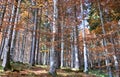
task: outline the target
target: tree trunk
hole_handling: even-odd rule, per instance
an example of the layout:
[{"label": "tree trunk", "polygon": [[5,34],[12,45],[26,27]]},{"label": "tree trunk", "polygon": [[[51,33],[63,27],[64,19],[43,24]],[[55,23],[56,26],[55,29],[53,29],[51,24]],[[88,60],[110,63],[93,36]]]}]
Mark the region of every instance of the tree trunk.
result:
[{"label": "tree trunk", "polygon": [[36,41],[36,57],[35,64],[38,64],[38,59],[39,61],[38,57],[40,53],[38,52],[40,52],[39,49],[40,49],[39,46],[39,36]]},{"label": "tree trunk", "polygon": [[16,37],[17,31],[16,33],[16,28],[18,20],[19,11],[20,7],[19,9],[21,2],[21,0],[18,0],[17,8],[15,20],[14,25],[13,29],[14,27],[12,34],[11,45],[10,50],[11,58],[13,61],[13,57],[12,57],[15,50]]},{"label": "tree trunk", "polygon": [[64,65],[64,41],[63,37],[65,36],[63,36],[64,30],[63,26],[64,28],[63,23],[65,21],[62,21],[61,28],[61,69]]},{"label": "tree trunk", "polygon": [[[99,14],[100,12],[100,18],[102,26],[102,31],[105,36],[106,33],[104,27],[103,17],[100,5],[100,1],[98,0],[97,0],[98,4]],[[106,56],[106,63],[109,76],[109,77],[113,77],[111,69],[111,66],[107,64],[111,63],[110,62],[109,58]],[[107,39],[103,38],[103,46],[105,47],[107,44],[106,40]],[[108,50],[106,48],[105,51],[106,55],[108,52]]]},{"label": "tree trunk", "polygon": [[83,39],[83,46],[84,58],[84,72],[87,73],[88,71],[88,60],[87,56],[88,52],[87,54],[87,49],[85,37],[85,27],[84,16],[83,3],[82,1],[81,4],[81,10],[82,22],[83,29],[82,33]]},{"label": "tree trunk", "polygon": [[54,77],[56,76],[56,61],[55,56],[56,58],[55,53],[55,43],[54,45],[55,40],[55,36],[57,23],[58,15],[58,9],[57,4],[58,6],[58,0],[53,0],[53,6],[54,4],[53,8],[54,7],[53,20],[52,33],[53,33],[52,38],[52,44],[50,54],[50,66],[49,73]]},{"label": "tree trunk", "polygon": [[75,26],[74,29],[74,47],[75,59],[75,70],[79,70],[79,64],[78,51],[77,38],[77,30],[76,32],[77,28],[76,30],[77,26]]},{"label": "tree trunk", "polygon": [[42,18],[42,6],[40,9],[40,16],[38,20],[38,24],[41,24],[39,25],[38,26],[37,28],[38,30],[37,34],[38,32],[37,36],[36,49],[36,54],[37,52],[36,57],[36,64],[40,64],[38,63],[40,62],[38,58],[39,58],[40,50],[40,36],[41,30]]},{"label": "tree trunk", "polygon": [[116,77],[119,77],[119,65],[118,58],[116,52],[117,54],[114,44],[115,46],[114,40],[112,36],[112,34],[110,38],[112,45],[112,47],[114,55],[113,56],[114,60],[114,64],[116,72]]},{"label": "tree trunk", "polygon": [[1,15],[0,22],[0,29],[1,27],[0,31],[1,31],[4,18],[6,10],[7,2],[9,1],[5,0],[5,3],[2,8],[3,8],[3,11]]},{"label": "tree trunk", "polygon": [[7,33],[7,37],[5,39],[4,50],[3,48],[4,53],[2,65],[5,71],[11,69],[10,64],[10,52],[11,38],[13,29],[11,28],[13,28],[12,24],[13,24],[16,11],[16,9],[14,5],[12,7],[12,12],[11,17],[9,23],[9,25]]},{"label": "tree trunk", "polygon": [[[37,23],[38,9],[36,7],[34,10],[33,8],[33,13],[34,19],[33,17],[34,22],[33,20],[34,23],[33,32],[32,36],[33,34],[32,38],[31,49],[30,53],[31,51],[30,56],[30,63],[33,67],[35,64],[35,58],[36,44],[36,33],[37,27]],[[36,5],[36,3],[34,2],[32,2],[32,5]]]},{"label": "tree trunk", "polygon": [[5,34],[7,31],[5,28],[2,34],[2,38],[0,50],[0,58],[3,59],[2,56],[4,47],[5,41],[5,36],[6,38]]},{"label": "tree trunk", "polygon": [[[1,28],[0,31],[1,31],[1,29],[2,29],[2,41],[1,41],[1,44],[0,44],[1,46],[0,46],[0,57],[2,59],[1,56],[2,56],[3,50],[4,49],[4,44],[5,44],[5,37],[7,36],[5,35],[8,28],[4,28],[4,27],[2,27],[3,21],[4,20],[4,17],[6,12],[6,6],[7,6],[7,3],[9,1],[5,0],[5,5],[3,5],[3,12],[2,11],[1,20],[0,20],[0,28]],[[8,20],[11,19],[9,18]],[[3,28],[3,29],[2,29]]]},{"label": "tree trunk", "polygon": [[74,51],[74,47],[73,44],[74,46],[73,39],[74,41],[73,34],[73,30],[71,33],[71,68],[74,68],[74,58],[75,60],[74,53],[75,55]]}]

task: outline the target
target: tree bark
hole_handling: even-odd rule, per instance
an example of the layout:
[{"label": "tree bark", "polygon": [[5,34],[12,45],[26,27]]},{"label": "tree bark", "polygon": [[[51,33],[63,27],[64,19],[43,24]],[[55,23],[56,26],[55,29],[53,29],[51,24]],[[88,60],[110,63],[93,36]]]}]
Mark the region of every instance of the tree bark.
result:
[{"label": "tree bark", "polygon": [[74,50],[74,46],[73,39],[74,41],[73,34],[73,30],[71,33],[71,68],[74,68],[74,58],[75,60],[74,53],[75,55]]},{"label": "tree bark", "polygon": [[9,1],[5,0],[5,3],[2,8],[3,8],[3,11],[1,15],[0,22],[0,29],[1,27],[0,31],[1,31],[4,18],[6,11],[7,2]]},{"label": "tree bark", "polygon": [[[38,9],[37,8],[33,9],[33,13],[34,19],[33,17],[34,22],[33,20],[34,24],[32,38],[31,49],[30,53],[31,51],[30,56],[30,63],[33,67],[35,64],[35,58],[36,44],[36,33],[37,27],[37,23]],[[36,3],[34,2],[32,2],[32,5],[36,5]]]},{"label": "tree bark", "polygon": [[2,65],[5,71],[11,69],[10,64],[10,52],[11,38],[13,29],[11,28],[13,28],[12,24],[14,23],[14,19],[16,11],[15,5],[13,5],[12,8],[12,12],[11,17],[9,23],[9,25],[7,33],[7,37],[5,39],[4,50],[3,48],[4,53]]},{"label": "tree bark", "polygon": [[55,56],[56,58],[55,53],[55,42],[54,44],[55,40],[55,36],[57,23],[58,15],[58,9],[57,4],[58,6],[58,0],[53,0],[53,3],[54,7],[53,5],[54,10],[53,17],[53,23],[52,30],[53,36],[52,34],[52,39],[51,43],[52,43],[50,54],[50,66],[49,73],[54,77],[56,76],[56,61]]},{"label": "tree bark", "polygon": [[11,58],[13,61],[13,56],[15,49],[16,41],[16,37],[17,33],[16,28],[17,25],[19,12],[20,8],[21,0],[18,0],[17,4],[18,2],[17,7],[16,16],[14,21],[14,25],[13,29],[14,27],[12,34],[11,45],[10,50]]},{"label": "tree bark", "polygon": [[64,65],[64,41],[63,37],[65,36],[63,36],[64,30],[63,26],[64,28],[63,24],[64,26],[63,22],[64,22],[62,19],[61,30],[61,69]]},{"label": "tree bark", "polygon": [[75,68],[74,66],[75,70],[79,70],[79,64],[78,51],[77,40],[77,36],[76,31],[77,33],[76,29],[77,31],[76,27],[78,26],[75,26],[74,29],[74,51],[75,57],[74,55],[75,59]]},{"label": "tree bark", "polygon": [[[106,33],[104,27],[103,16],[100,5],[100,1],[98,0],[97,0],[98,4],[98,8],[99,10],[101,23],[102,27],[102,31],[105,36]],[[111,69],[111,66],[107,64],[111,63],[110,62],[109,58],[106,56],[106,61],[105,60],[107,68],[109,77],[113,77]],[[106,40],[107,39],[103,38],[103,46],[106,46],[107,44]],[[105,52],[107,56],[108,51],[106,48],[105,51]]]},{"label": "tree bark", "polygon": [[84,15],[83,4],[83,0],[81,3],[81,10],[82,22],[83,29],[82,32],[83,42],[83,46],[84,58],[84,72],[87,73],[88,71],[88,60],[87,56],[88,52],[87,54],[87,49],[85,37],[85,28]]}]

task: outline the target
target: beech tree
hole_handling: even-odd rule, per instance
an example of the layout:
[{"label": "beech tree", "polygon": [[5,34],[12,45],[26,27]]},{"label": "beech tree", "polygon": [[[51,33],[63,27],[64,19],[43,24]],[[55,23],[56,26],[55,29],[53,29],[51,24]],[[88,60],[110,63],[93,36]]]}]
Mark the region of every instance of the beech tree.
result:
[{"label": "beech tree", "polygon": [[53,3],[54,10],[53,17],[52,33],[52,41],[51,39],[52,43],[50,54],[50,69],[49,71],[54,77],[56,73],[56,65],[55,52],[55,42],[54,44],[55,40],[56,27],[58,23],[57,24],[58,14],[58,9],[57,4],[58,6],[58,0],[53,0],[54,5]]},{"label": "beech tree", "polygon": [[[14,23],[14,19],[16,15],[17,10],[17,6],[16,8],[15,5],[10,6],[12,7],[12,11],[10,20],[9,21],[9,26],[7,32],[7,37],[5,38],[5,42],[3,52],[4,50],[3,54],[4,56],[3,57],[3,61],[2,65],[5,71],[6,70],[11,69],[10,64],[10,47],[11,41],[11,37],[13,30],[13,26],[12,26]],[[16,3],[18,3],[17,1]]]},{"label": "beech tree", "polygon": [[[32,43],[31,47],[30,58],[30,64],[33,65],[35,64],[35,58],[36,44],[36,36],[37,24],[37,20],[38,10],[39,9],[35,8],[33,10],[33,21],[34,25],[33,28],[33,32],[32,37],[33,35],[32,40],[32,41],[31,45]],[[31,2],[34,7],[36,4],[36,2],[32,0]]]}]

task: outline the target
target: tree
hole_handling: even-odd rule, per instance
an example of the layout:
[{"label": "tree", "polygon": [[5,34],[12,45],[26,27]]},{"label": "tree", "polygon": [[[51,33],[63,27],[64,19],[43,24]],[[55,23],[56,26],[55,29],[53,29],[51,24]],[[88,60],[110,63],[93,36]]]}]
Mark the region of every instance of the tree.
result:
[{"label": "tree", "polygon": [[50,54],[50,71],[49,69],[50,75],[51,73],[54,77],[56,74],[56,65],[55,52],[55,42],[54,44],[55,40],[55,36],[57,23],[58,15],[58,9],[57,4],[58,6],[58,0],[53,0],[54,5],[53,3],[54,10],[53,17],[52,33],[52,41],[51,39],[52,44]]},{"label": "tree", "polygon": [[[34,25],[33,28],[32,41],[31,45],[30,58],[30,64],[33,66],[35,63],[35,58],[36,44],[36,33],[37,27],[37,23],[38,19],[37,21],[38,14],[38,10],[39,9],[35,8],[33,10],[33,21]],[[34,7],[36,4],[37,3],[32,0],[31,2]]]},{"label": "tree", "polygon": [[[4,70],[8,70],[11,69],[10,62],[10,49],[11,39],[13,28],[12,23],[13,25],[14,24],[13,21],[14,23],[14,19],[16,14],[17,9],[14,4],[13,6],[12,4],[12,10],[11,17],[9,23],[9,25],[7,33],[7,37],[5,39],[4,50],[3,48],[4,53],[2,54],[4,54],[3,58],[3,62],[2,65],[4,69]],[[17,1],[16,3],[18,3]]]},{"label": "tree", "polygon": [[16,28],[18,20],[19,12],[20,8],[21,0],[18,0],[17,8],[16,12],[15,16],[16,14],[14,21],[14,25],[12,35],[11,41],[10,50],[11,59],[13,60],[13,54],[15,50],[16,40],[17,33]]},{"label": "tree", "polygon": [[[0,25],[2,29],[3,21],[5,16],[7,3],[9,1],[5,0],[5,4],[3,6],[3,11],[1,15],[0,24]],[[2,32],[3,30],[2,37],[2,38],[0,50],[0,57],[1,57],[3,50],[5,41],[4,37],[5,39],[5,35],[6,29],[3,28]],[[0,28],[0,30],[1,30],[1,29]]]},{"label": "tree", "polygon": [[83,2],[82,0],[81,5],[81,10],[82,22],[83,29],[82,33],[83,41],[83,45],[84,57],[84,72],[86,72],[87,74],[88,70],[88,64],[87,53],[87,49],[85,37],[85,28],[84,15]]}]

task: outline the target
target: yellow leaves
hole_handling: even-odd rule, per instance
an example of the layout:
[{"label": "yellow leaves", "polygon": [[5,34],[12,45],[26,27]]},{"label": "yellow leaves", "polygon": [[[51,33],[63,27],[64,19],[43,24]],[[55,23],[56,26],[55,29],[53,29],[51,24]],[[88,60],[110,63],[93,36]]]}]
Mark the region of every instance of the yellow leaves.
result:
[{"label": "yellow leaves", "polygon": [[22,18],[26,18],[28,15],[29,14],[28,11],[24,11],[21,15]]},{"label": "yellow leaves", "polygon": [[44,4],[40,4],[37,6],[42,7],[44,6]]},{"label": "yellow leaves", "polygon": [[49,52],[49,50],[47,49],[46,50],[42,50],[39,52]]},{"label": "yellow leaves", "polygon": [[29,8],[31,4],[30,1],[26,0],[23,1],[25,2],[21,3],[21,7],[24,8]]},{"label": "yellow leaves", "polygon": [[98,19],[99,17],[98,12],[96,12],[91,16],[95,19]]},{"label": "yellow leaves", "polygon": [[48,0],[49,3],[53,3],[53,0]]}]

